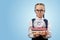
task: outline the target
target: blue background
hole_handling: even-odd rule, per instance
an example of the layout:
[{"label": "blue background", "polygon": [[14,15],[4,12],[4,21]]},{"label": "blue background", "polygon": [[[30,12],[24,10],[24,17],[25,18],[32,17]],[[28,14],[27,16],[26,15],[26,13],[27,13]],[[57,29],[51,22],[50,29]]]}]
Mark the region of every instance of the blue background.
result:
[{"label": "blue background", "polygon": [[59,19],[60,15],[60,0],[0,0],[0,40],[31,40],[27,35],[28,33],[29,21],[33,18],[35,17],[34,6],[35,4],[41,2],[45,4],[46,8],[45,17],[49,20],[50,20],[51,25],[52,37],[48,40],[60,40],[60,33],[59,28],[60,30],[60,24],[59,26],[60,22],[60,17]]}]

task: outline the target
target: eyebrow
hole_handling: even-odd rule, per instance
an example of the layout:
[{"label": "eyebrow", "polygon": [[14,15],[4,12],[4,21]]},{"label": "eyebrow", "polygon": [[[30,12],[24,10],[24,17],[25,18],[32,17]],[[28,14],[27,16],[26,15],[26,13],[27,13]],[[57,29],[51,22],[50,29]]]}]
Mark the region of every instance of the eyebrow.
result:
[{"label": "eyebrow", "polygon": [[34,9],[37,10],[46,10],[44,9]]}]

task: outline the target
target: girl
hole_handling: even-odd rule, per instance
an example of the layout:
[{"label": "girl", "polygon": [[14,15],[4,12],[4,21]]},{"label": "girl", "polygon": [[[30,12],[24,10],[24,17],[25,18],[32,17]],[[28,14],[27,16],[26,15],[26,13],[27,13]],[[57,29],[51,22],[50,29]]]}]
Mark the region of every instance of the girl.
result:
[{"label": "girl", "polygon": [[[36,14],[36,18],[32,19],[32,20],[29,25],[30,26],[29,29],[29,37],[32,37],[32,40],[48,40],[48,37],[52,36],[51,35],[50,26],[47,19],[44,18],[45,9],[45,5],[42,3],[37,3],[35,6],[35,10],[34,10]],[[34,34],[31,28],[32,28],[34,27],[38,28],[36,27],[46,27],[47,28],[46,32],[38,33],[40,32],[36,33],[36,31]],[[45,21],[44,22],[44,20],[45,20]],[[44,36],[43,37],[43,35],[44,35]]]}]

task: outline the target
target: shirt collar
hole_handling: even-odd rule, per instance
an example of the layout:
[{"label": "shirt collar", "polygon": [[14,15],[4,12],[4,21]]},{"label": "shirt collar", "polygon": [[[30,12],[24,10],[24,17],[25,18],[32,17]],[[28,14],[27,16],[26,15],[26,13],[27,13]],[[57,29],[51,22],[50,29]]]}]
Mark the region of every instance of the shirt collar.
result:
[{"label": "shirt collar", "polygon": [[41,17],[43,18],[36,17],[37,20],[43,20],[45,18]]}]

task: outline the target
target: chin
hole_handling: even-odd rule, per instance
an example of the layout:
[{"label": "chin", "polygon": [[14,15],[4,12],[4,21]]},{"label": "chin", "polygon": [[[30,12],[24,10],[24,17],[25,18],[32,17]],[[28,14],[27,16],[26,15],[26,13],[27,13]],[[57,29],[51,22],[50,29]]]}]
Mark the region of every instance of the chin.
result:
[{"label": "chin", "polygon": [[38,17],[41,18],[43,17]]}]

